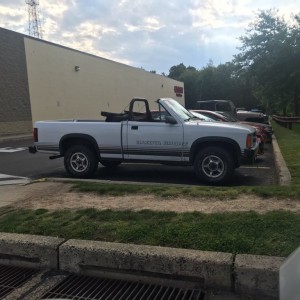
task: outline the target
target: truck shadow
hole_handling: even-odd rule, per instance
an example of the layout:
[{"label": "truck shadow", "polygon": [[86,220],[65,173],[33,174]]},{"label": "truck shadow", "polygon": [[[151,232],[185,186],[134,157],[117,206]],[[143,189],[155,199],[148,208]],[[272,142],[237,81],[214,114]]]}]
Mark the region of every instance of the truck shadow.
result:
[{"label": "truck shadow", "polygon": [[[197,179],[192,167],[168,166],[153,164],[135,164],[125,163],[115,168],[108,168],[100,166],[95,176],[95,179],[104,180],[131,182],[158,183],[163,183],[205,186],[206,184]],[[261,169],[256,167],[257,165],[247,167],[245,166],[236,170],[230,182],[225,186],[252,186],[276,184],[276,181],[270,169],[266,168]]]}]

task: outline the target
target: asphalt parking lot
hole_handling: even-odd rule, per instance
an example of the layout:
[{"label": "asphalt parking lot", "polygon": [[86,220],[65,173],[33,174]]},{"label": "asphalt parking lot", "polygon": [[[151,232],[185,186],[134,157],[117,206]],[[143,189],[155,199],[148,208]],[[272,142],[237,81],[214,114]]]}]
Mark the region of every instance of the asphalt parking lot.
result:
[{"label": "asphalt parking lot", "polygon": [[[18,177],[24,177],[30,179],[51,178],[55,177],[62,178],[69,178],[65,170],[63,164],[63,159],[49,160],[49,155],[40,153],[34,154],[30,154],[27,149],[33,142],[31,138],[23,140],[10,140],[0,142],[0,184],[4,182],[7,176]],[[93,179],[105,180],[131,182],[129,181],[140,182],[163,183],[193,185],[203,185],[196,177],[193,171],[193,167],[171,166],[156,164],[141,164],[123,163],[118,168],[114,169],[105,168],[99,164],[98,170]],[[237,169],[229,185],[234,186],[247,185],[245,186],[266,185],[276,184],[277,182],[272,144],[265,144],[265,154],[258,157],[255,163],[250,165],[244,165]]]}]

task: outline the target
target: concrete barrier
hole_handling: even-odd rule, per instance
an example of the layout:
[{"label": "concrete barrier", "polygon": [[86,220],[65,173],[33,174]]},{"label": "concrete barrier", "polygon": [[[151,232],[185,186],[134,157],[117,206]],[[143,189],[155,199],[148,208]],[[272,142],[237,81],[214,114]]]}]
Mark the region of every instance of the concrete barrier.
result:
[{"label": "concrete barrier", "polygon": [[32,268],[36,268],[40,269],[45,268],[58,269],[58,247],[66,240],[59,238],[51,237],[20,234],[0,233],[0,264],[5,265],[12,265]]},{"label": "concrete barrier", "polygon": [[257,296],[263,299],[279,299],[279,272],[281,264],[284,262],[284,258],[278,257],[274,257],[251,255],[242,255],[237,255],[235,259],[234,268],[235,281],[234,284],[234,289],[237,293],[241,294]]},{"label": "concrete barrier", "polygon": [[70,240],[59,247],[60,267],[61,270],[88,275],[92,275],[94,272],[101,273],[106,276],[110,274],[120,274],[124,279],[124,274],[141,279],[146,279],[143,281],[152,281],[156,278],[160,278],[160,284],[162,279],[168,280],[187,282],[191,282],[199,286],[225,290],[231,290],[232,254],[216,252],[210,252],[191,250],[128,244],[100,242],[94,241]]},{"label": "concrete barrier", "polygon": [[206,290],[209,299],[249,299],[243,297],[249,297],[255,299],[279,299],[279,268],[286,258],[240,254],[235,256],[229,253],[214,252],[151,246],[103,242],[97,241],[67,240],[52,237],[5,233],[0,233],[0,264],[45,269],[51,269],[86,275],[141,281],[155,284],[168,285],[189,288],[200,288]]}]

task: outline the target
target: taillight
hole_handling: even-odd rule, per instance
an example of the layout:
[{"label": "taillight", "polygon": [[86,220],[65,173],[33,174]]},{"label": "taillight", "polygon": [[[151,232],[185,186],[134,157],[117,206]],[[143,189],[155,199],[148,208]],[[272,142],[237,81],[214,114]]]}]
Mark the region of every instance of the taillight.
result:
[{"label": "taillight", "polygon": [[34,142],[38,142],[38,128],[34,128],[33,134],[34,140]]},{"label": "taillight", "polygon": [[247,148],[252,148],[253,144],[253,138],[252,134],[248,134],[247,136],[246,145]]}]

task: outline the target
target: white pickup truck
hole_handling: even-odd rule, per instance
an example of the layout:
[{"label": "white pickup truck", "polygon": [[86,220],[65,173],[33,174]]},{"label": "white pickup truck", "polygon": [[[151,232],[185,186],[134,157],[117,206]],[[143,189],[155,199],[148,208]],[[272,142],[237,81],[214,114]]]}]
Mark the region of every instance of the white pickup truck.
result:
[{"label": "white pickup truck", "polygon": [[258,148],[255,131],[252,127],[222,123],[200,121],[174,99],[164,98],[155,101],[155,110],[150,110],[148,100],[135,97],[130,103],[129,110],[122,113],[115,113],[101,112],[102,116],[106,117],[106,121],[94,120],[69,120],[37,121],[34,126],[34,146],[29,147],[29,152],[34,153],[38,151],[51,153],[50,159],[64,157],[65,170],[73,177],[84,178],[90,177],[96,172],[99,162],[106,167],[115,167],[124,162],[147,162],[178,165],[193,165],[196,174],[200,180],[212,184],[223,184],[231,179],[233,173],[243,160],[254,161]]}]

